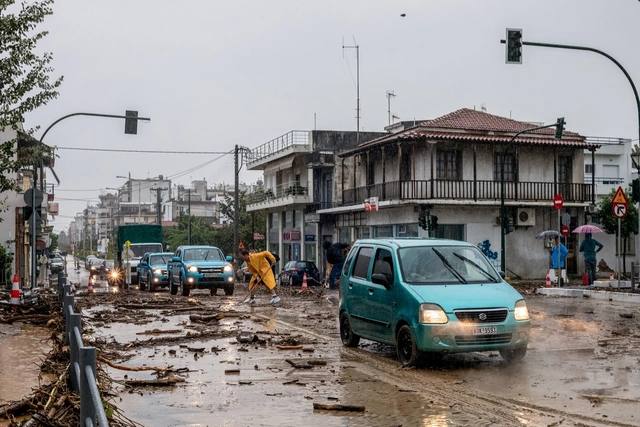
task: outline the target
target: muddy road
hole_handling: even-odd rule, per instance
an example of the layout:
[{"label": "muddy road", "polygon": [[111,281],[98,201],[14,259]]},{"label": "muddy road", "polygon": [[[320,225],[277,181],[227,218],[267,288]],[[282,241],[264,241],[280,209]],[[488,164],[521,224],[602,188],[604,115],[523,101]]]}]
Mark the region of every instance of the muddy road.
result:
[{"label": "muddy road", "polygon": [[[247,286],[237,285],[235,296],[209,295],[208,291],[195,291],[190,298],[169,295],[167,291],[153,293],[109,288],[99,281],[95,292],[79,299],[90,335],[85,337],[99,348],[116,393],[113,404],[133,421],[146,426],[291,426],[296,425],[349,426],[640,426],[640,309],[638,305],[596,300],[539,296],[523,289],[532,317],[532,343],[523,362],[510,366],[504,363],[498,353],[475,353],[448,356],[417,369],[401,369],[394,348],[363,340],[356,350],[342,347],[337,327],[337,294],[316,287],[305,293],[297,289],[281,289],[282,302],[275,306],[268,305],[269,294],[259,295],[257,305],[240,304]],[[342,405],[351,412],[313,408],[317,405]]]}]

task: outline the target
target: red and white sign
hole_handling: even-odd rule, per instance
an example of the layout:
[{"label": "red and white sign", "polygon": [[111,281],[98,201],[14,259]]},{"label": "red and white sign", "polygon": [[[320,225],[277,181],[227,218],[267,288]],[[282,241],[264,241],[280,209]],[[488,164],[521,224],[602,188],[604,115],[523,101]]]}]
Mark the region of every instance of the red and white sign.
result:
[{"label": "red and white sign", "polygon": [[627,216],[628,210],[628,200],[621,186],[619,186],[612,200],[612,211],[615,217],[619,218],[623,218]]},{"label": "red and white sign", "polygon": [[265,240],[265,234],[263,233],[254,232],[253,235],[253,239],[256,240]]},{"label": "red and white sign", "polygon": [[563,198],[560,194],[556,194],[554,197],[553,202],[555,209],[559,210],[560,209],[563,207],[563,202],[564,204]]},{"label": "red and white sign", "polygon": [[569,235],[569,227],[565,225],[566,226],[562,226],[561,231],[561,235],[566,237],[567,236]]},{"label": "red and white sign", "polygon": [[372,198],[365,199],[364,204],[365,211],[370,212],[374,212],[378,211],[378,197],[370,197]]}]

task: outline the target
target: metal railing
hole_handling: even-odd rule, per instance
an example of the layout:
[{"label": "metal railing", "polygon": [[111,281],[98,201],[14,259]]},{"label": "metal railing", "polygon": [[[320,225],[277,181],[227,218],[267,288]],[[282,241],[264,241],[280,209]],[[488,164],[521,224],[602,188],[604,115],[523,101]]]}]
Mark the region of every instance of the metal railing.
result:
[{"label": "metal railing", "polygon": [[[381,200],[405,200],[409,199],[424,200],[437,199],[460,200],[499,200],[501,195],[500,181],[470,180],[453,181],[449,180],[416,180],[412,181],[395,181],[344,190],[342,206],[363,203],[364,199],[371,197],[377,197]],[[505,194],[508,199],[520,201],[553,201],[553,196],[559,192],[563,195],[565,202],[590,202],[592,197],[590,184],[539,182],[505,182]]]},{"label": "metal railing", "polygon": [[291,131],[251,150],[247,155],[247,162],[250,163],[284,150],[293,146],[308,146],[309,142],[309,131]]},{"label": "metal railing", "polygon": [[75,297],[71,292],[71,285],[66,284],[66,277],[63,272],[58,272],[58,291],[62,301],[65,320],[65,338],[70,349],[70,377],[72,389],[80,394],[80,426],[85,427],[91,427],[96,426],[105,427],[109,426],[97,383],[96,368],[96,347],[84,347],[82,337],[81,314],[74,312]]},{"label": "metal railing", "polygon": [[251,204],[293,196],[305,196],[309,195],[309,191],[308,187],[303,186],[296,182],[287,182],[289,183],[279,184],[272,188],[261,189],[247,195],[247,204]]}]

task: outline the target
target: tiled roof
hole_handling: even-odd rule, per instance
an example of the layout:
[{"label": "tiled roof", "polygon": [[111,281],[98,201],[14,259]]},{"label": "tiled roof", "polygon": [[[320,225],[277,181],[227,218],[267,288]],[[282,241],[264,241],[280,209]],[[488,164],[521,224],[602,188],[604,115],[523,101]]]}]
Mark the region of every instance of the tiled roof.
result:
[{"label": "tiled roof", "polygon": [[[350,155],[363,151],[375,146],[384,145],[393,142],[414,140],[446,140],[491,143],[508,143],[516,133],[536,126],[536,125],[490,114],[484,112],[463,108],[438,118],[426,121],[403,131],[385,136],[360,144],[357,148],[341,153],[341,156]],[[555,139],[555,128],[551,127],[528,132],[517,137],[513,142],[519,145],[539,145],[598,149],[600,145],[587,142],[585,137],[574,132],[564,131],[562,139]]]}]

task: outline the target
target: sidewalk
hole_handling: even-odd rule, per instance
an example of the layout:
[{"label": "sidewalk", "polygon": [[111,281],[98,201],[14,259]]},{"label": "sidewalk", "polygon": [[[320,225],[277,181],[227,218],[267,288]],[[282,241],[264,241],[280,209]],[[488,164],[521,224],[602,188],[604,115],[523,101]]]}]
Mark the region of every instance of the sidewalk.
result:
[{"label": "sidewalk", "polygon": [[640,293],[636,292],[632,293],[629,289],[630,292],[610,291],[595,289],[585,286],[571,286],[559,288],[557,287],[547,288],[543,286],[536,289],[537,294],[553,296],[576,297],[590,298],[602,300],[615,301],[619,302],[640,303]]}]

